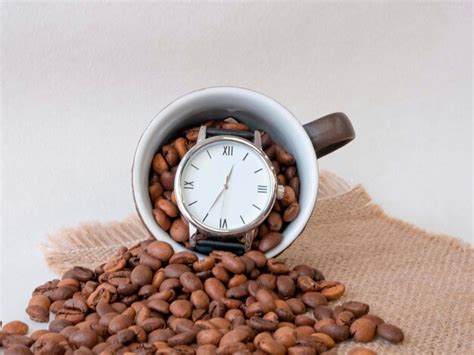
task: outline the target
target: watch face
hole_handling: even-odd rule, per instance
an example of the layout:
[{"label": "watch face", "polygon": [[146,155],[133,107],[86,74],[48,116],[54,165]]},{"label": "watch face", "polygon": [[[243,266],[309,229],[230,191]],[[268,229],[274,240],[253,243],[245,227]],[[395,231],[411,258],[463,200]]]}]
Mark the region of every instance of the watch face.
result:
[{"label": "watch face", "polygon": [[276,181],[274,171],[270,162],[261,151],[249,142],[241,138],[228,136],[220,136],[207,139],[201,144],[196,145],[185,157],[178,168],[175,182],[178,204],[185,216],[199,228],[211,233],[225,235],[241,233],[255,227],[262,222],[271,209],[275,200]]}]

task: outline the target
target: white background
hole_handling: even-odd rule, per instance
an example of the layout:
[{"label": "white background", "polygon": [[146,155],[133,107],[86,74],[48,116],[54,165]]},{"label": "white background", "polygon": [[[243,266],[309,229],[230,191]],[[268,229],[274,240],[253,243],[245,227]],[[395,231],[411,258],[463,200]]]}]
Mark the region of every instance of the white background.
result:
[{"label": "white background", "polygon": [[50,3],[4,3],[2,7],[2,205],[1,214],[2,320],[26,319],[23,311],[32,288],[54,276],[45,266],[38,247],[40,241],[62,226],[73,226],[83,221],[121,219],[133,210],[130,183],[130,168],[135,147],[141,132],[153,116],[170,101],[187,92],[207,86],[232,85],[252,88],[271,96],[287,107],[304,123],[331,112],[343,110],[352,120],[358,136],[356,141],[334,155],[321,160],[320,167],[332,170],[353,183],[362,182],[376,201],[390,213],[429,230],[444,233],[468,240],[472,238],[472,9],[469,3],[420,4],[398,3],[241,3]]}]

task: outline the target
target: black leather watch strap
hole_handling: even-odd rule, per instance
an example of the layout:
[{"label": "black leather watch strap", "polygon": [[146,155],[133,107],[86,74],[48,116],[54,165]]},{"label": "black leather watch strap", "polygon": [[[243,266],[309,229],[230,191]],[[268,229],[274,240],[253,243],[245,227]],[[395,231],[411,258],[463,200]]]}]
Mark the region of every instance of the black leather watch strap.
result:
[{"label": "black leather watch strap", "polygon": [[247,139],[253,141],[254,137],[254,132],[249,131],[231,130],[215,128],[207,128],[206,132],[208,137],[212,136],[229,135],[236,136]]},{"label": "black leather watch strap", "polygon": [[237,255],[243,255],[245,252],[245,247],[243,244],[232,242],[226,242],[207,239],[205,240],[200,240],[196,241],[195,250],[202,254],[209,255],[212,251],[217,250],[226,251],[231,252]]}]

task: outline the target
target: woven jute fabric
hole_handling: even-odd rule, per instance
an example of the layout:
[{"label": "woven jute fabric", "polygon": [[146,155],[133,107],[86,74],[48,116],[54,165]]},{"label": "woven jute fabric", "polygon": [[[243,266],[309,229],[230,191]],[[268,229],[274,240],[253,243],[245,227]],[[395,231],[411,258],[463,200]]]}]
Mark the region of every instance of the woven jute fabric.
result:
[{"label": "woven jute fabric", "polygon": [[[320,179],[318,203],[305,230],[290,247],[281,254],[291,265],[308,264],[322,271],[326,278],[343,282],[346,286],[346,293],[337,303],[349,300],[358,300],[371,305],[371,312],[402,328],[406,337],[402,344],[394,345],[380,338],[363,346],[383,354],[474,354],[473,332],[474,328],[473,308],[474,300],[472,283],[473,267],[473,248],[468,244],[447,236],[431,234],[405,222],[388,216],[370,197],[362,186],[351,187],[344,181],[331,173],[323,172]],[[50,237],[44,247],[45,257],[51,268],[59,273],[75,265],[94,267],[112,254],[121,245],[128,246],[148,237],[148,233],[136,216],[132,216],[125,221],[102,224],[87,224],[77,228],[65,229]],[[361,344],[350,341],[338,345],[334,350],[344,355],[348,350]]]}]

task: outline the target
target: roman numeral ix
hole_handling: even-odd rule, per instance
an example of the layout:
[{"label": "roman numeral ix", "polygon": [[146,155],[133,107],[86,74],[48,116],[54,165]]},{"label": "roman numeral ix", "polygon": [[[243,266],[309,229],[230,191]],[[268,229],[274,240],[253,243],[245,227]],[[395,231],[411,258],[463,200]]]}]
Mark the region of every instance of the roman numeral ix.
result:
[{"label": "roman numeral ix", "polygon": [[189,181],[191,182],[185,181],[184,182],[184,189],[194,189],[194,181]]}]

